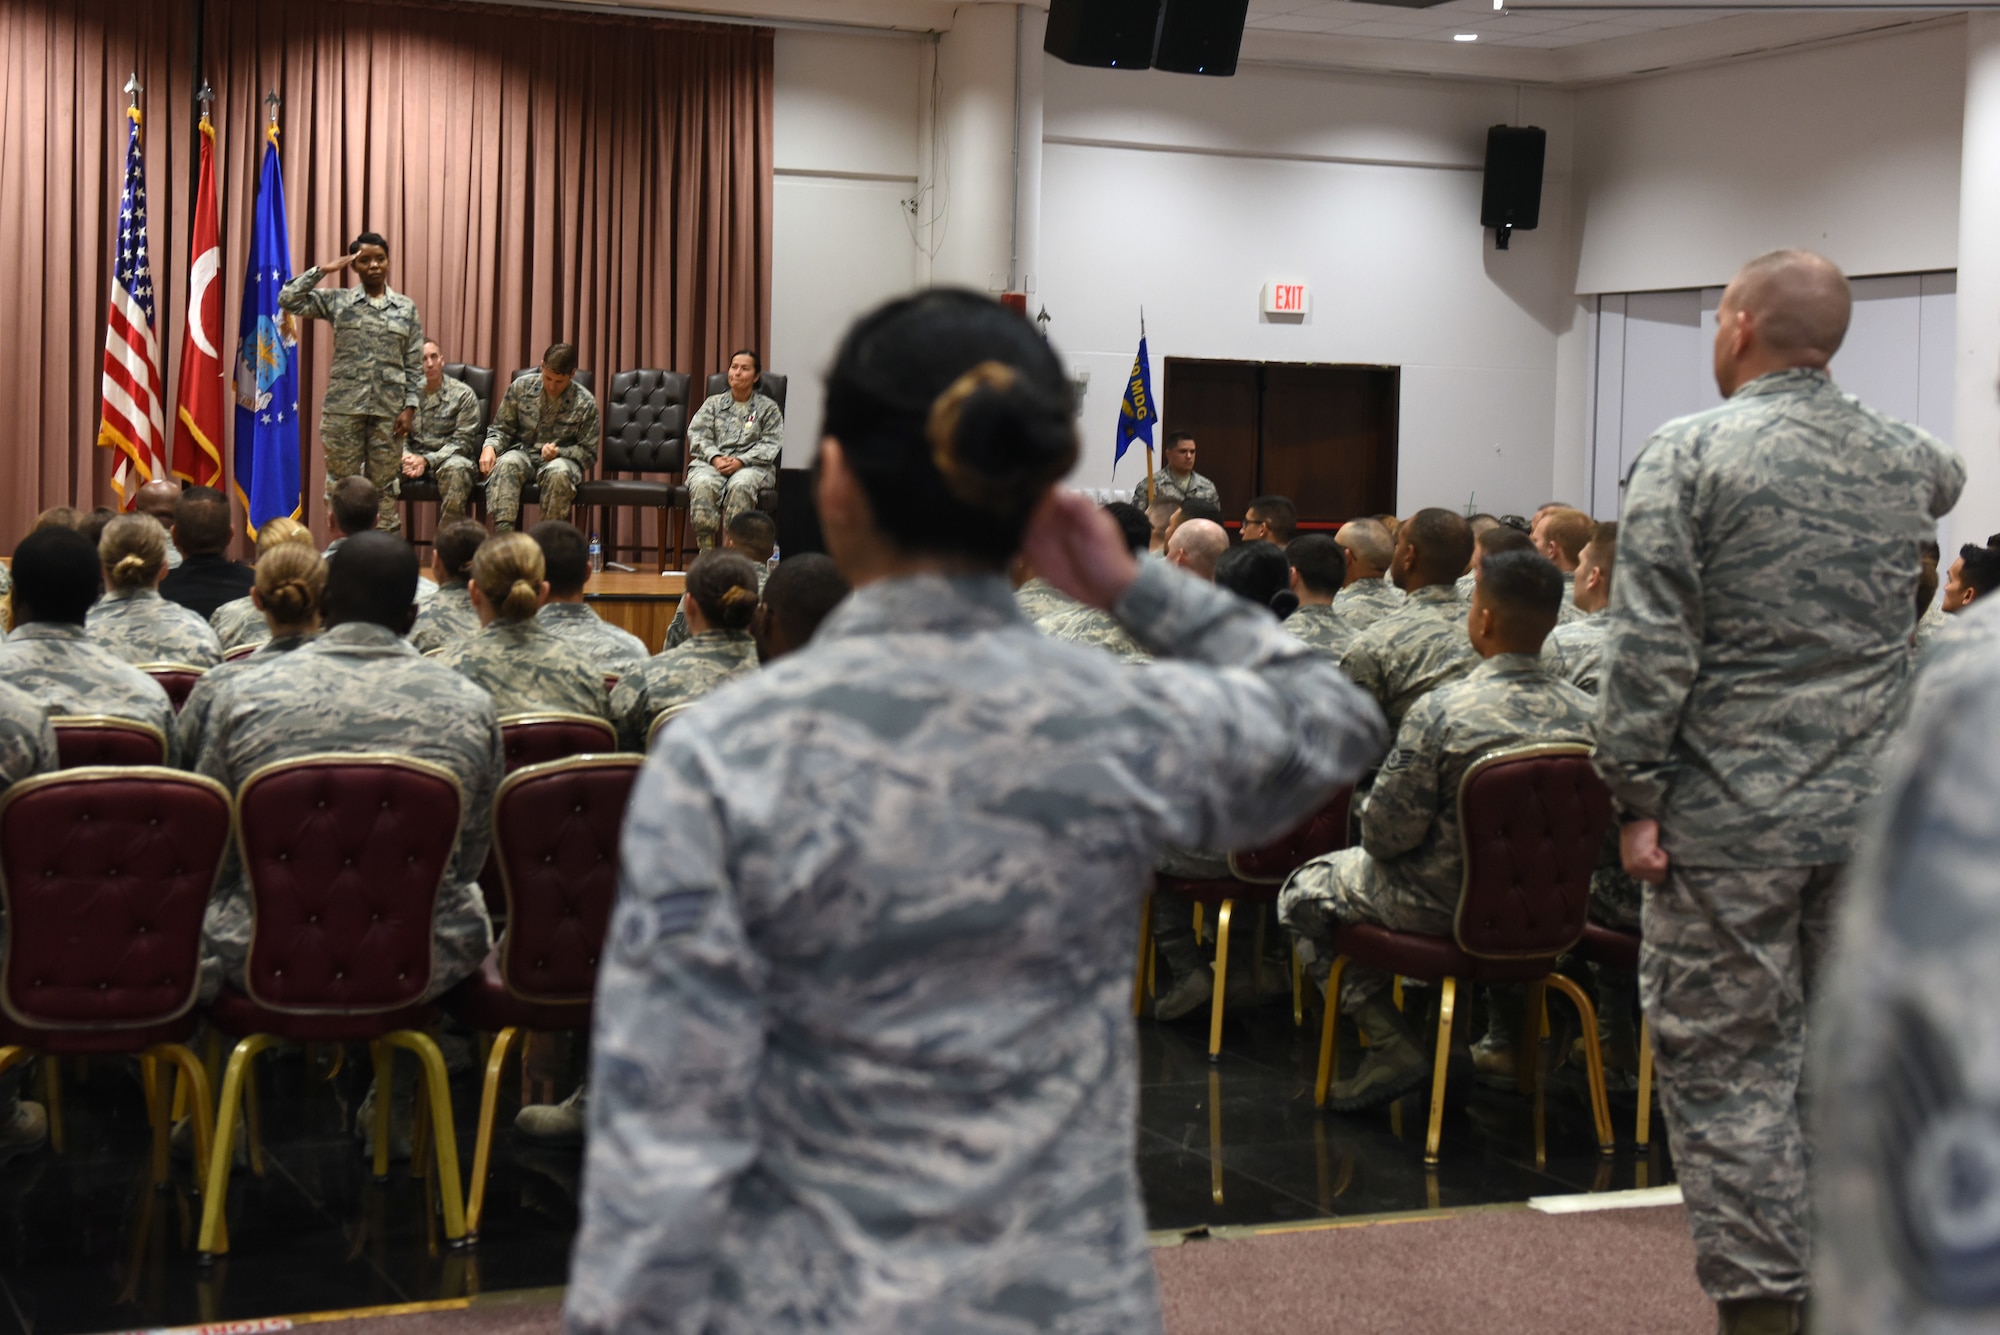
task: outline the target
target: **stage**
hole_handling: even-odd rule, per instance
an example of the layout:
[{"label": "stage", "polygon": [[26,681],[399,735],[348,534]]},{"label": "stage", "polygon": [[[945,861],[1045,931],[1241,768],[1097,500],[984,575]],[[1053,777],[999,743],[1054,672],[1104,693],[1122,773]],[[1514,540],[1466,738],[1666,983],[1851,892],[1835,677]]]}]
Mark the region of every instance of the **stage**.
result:
[{"label": "stage", "polygon": [[684,571],[657,573],[647,570],[627,573],[607,570],[593,575],[585,586],[585,601],[601,619],[637,635],[654,655],[660,652],[684,587]]}]

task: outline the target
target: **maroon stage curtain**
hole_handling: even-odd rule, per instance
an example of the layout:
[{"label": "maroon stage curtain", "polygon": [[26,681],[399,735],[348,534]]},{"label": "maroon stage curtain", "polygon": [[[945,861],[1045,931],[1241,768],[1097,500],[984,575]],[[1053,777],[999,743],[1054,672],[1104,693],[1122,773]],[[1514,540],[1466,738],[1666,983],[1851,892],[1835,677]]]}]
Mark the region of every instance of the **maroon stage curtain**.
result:
[{"label": "maroon stage curtain", "polygon": [[[225,358],[233,362],[267,91],[277,89],[294,267],[336,258],[359,230],[381,231],[392,244],[390,285],[410,295],[447,359],[494,367],[501,382],[556,340],[574,341],[602,396],[615,370],[652,366],[703,375],[723,368],[731,348],[769,344],[772,207],[772,33],[765,29],[444,3],[325,0],[206,0],[201,71],[213,84],[223,253]],[[0,417],[16,434],[0,446],[0,548],[10,549],[43,506],[112,504],[110,452],[96,448],[99,370],[123,148],[124,81],[135,68],[142,82],[164,385],[177,383],[195,154],[192,0],[0,0],[0,291],[17,294],[15,318],[0,326]],[[306,514],[324,532],[317,404],[332,350],[325,327],[307,322],[302,380]]]}]

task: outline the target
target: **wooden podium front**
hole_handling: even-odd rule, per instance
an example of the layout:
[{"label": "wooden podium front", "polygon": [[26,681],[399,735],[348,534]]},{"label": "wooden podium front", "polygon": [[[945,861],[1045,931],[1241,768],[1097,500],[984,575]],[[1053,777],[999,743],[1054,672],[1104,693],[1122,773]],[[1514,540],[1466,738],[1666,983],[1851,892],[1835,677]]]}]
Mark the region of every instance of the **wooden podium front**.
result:
[{"label": "wooden podium front", "polygon": [[585,602],[600,618],[639,637],[653,655],[660,653],[683,591],[685,578],[680,570],[661,573],[604,571],[593,574],[585,585]]}]

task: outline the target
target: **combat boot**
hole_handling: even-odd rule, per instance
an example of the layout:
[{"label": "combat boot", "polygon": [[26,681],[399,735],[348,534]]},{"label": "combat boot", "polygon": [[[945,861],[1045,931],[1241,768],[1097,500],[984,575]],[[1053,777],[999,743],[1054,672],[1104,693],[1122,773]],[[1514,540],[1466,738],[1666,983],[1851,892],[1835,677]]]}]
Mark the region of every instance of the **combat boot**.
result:
[{"label": "combat boot", "polygon": [[1801,1330],[1802,1304],[1785,1300],[1752,1299],[1723,1301],[1718,1306],[1718,1335],[1796,1335]]},{"label": "combat boot", "polygon": [[1340,1112],[1357,1111],[1386,1104],[1418,1087],[1431,1074],[1431,1061],[1386,990],[1359,1009],[1355,1015],[1356,1026],[1371,1044],[1360,1067],[1352,1078],[1331,1085],[1326,1106]]},{"label": "combat boot", "polygon": [[1169,1021],[1179,1019],[1210,1003],[1213,995],[1213,973],[1207,965],[1202,964],[1180,976],[1171,988],[1154,1000],[1154,1016],[1156,1020]]}]

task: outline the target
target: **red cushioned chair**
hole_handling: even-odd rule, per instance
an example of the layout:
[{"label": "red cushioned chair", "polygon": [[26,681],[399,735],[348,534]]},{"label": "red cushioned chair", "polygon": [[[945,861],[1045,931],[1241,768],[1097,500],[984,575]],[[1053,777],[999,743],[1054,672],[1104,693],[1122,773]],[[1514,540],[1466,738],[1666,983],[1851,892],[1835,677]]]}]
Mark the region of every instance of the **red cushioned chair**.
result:
[{"label": "red cushioned chair", "polygon": [[168,752],[166,737],[158,728],[145,722],[100,715],[53,716],[52,722],[57,738],[59,764],[65,769],[87,766],[125,765],[130,766],[157,766],[165,763]]},{"label": "red cushioned chair", "polygon": [[[1622,931],[1587,921],[1579,951],[1588,961],[1629,974],[1637,974],[1642,937],[1637,933]],[[1639,1034],[1637,1112],[1634,1141],[1641,1149],[1649,1146],[1653,1075],[1653,1058],[1649,1023],[1642,1011]]]},{"label": "red cushioned chair", "polygon": [[[1315,856],[1344,847],[1352,788],[1342,788],[1325,805],[1283,836],[1262,848],[1229,854],[1230,879],[1191,879],[1157,876],[1154,893],[1170,894],[1216,910],[1216,944],[1208,1059],[1219,1061],[1225,1004],[1229,944],[1233,911],[1238,901],[1255,905],[1260,915],[1254,968],[1262,975],[1263,908],[1276,902],[1279,889],[1295,869]],[[1142,903],[1138,977],[1135,982],[1134,1014],[1142,1014],[1151,948],[1151,895]],[[1294,985],[1295,1021],[1301,1016],[1295,968]]]},{"label": "red cushioned chair", "polygon": [[232,662],[253,655],[263,645],[259,644],[248,644],[239,646],[228,651],[224,655],[224,662]]},{"label": "red cushioned chair", "polygon": [[[0,796],[0,903],[7,917],[6,954],[0,964],[0,1072],[32,1057],[114,1054],[140,1057],[154,1137],[153,1181],[167,1181],[169,1114],[159,1062],[177,1067],[194,1114],[197,1173],[206,1173],[211,1133],[207,1071],[185,1044],[195,1028],[203,918],[228,841],[232,822],[228,792],[214,781],[162,767],[85,767],[21,780]],[[63,1148],[58,1084],[50,1061],[51,1141],[58,1153]]]},{"label": "red cushioned chair", "polygon": [[555,1032],[588,1030],[600,952],[616,893],[620,831],[629,795],[643,761],[637,756],[578,756],[516,770],[503,781],[495,800],[495,837],[509,926],[477,975],[456,987],[444,1000],[448,1010],[465,1024],[495,1037],[487,1060],[467,1214],[467,1231],[476,1236],[483,1209],[501,1074],[511,1046],[522,1031]]},{"label": "red cushioned chair", "polygon": [[228,1249],[223,1227],[234,1125],[251,1059],[276,1042],[369,1042],[376,1078],[374,1173],[387,1177],[393,1050],[404,1047],[422,1063],[447,1237],[457,1243],[465,1234],[455,1135],[443,1059],[425,1029],[438,1015],[424,999],[432,978],[434,910],[462,833],[463,797],[458,781],[442,767],[400,756],[331,754],[307,756],[266,766],[244,780],[236,800],[239,851],[254,914],[242,991],[226,984],[208,1012],[222,1033],[240,1036],[225,1073],[198,1247],[204,1262]]},{"label": "red cushioned chair", "polygon": [[164,662],[140,664],[138,669],[152,676],[164,688],[176,713],[180,710],[205,669],[191,664]]},{"label": "red cushioned chair", "polygon": [[616,730],[604,719],[584,714],[557,712],[504,715],[500,720],[505,768],[510,773],[518,769],[576,755],[617,751]]},{"label": "red cushioned chair", "polygon": [[1584,934],[1590,882],[1612,816],[1610,797],[1580,744],[1510,747],[1481,757],[1465,772],[1457,795],[1465,874],[1451,938],[1397,931],[1371,924],[1339,928],[1330,943],[1335,955],[1328,986],[1314,1101],[1323,1108],[1338,1059],[1336,1035],[1340,982],[1350,959],[1398,975],[1440,983],[1440,1014],[1425,1161],[1435,1165],[1438,1154],[1457,983],[1528,984],[1527,1034],[1539,1034],[1545,986],[1553,986],[1571,999],[1582,1017],[1593,1115],[1602,1154],[1614,1149],[1593,1007],[1580,986],[1554,971],[1555,960],[1575,947]]}]

